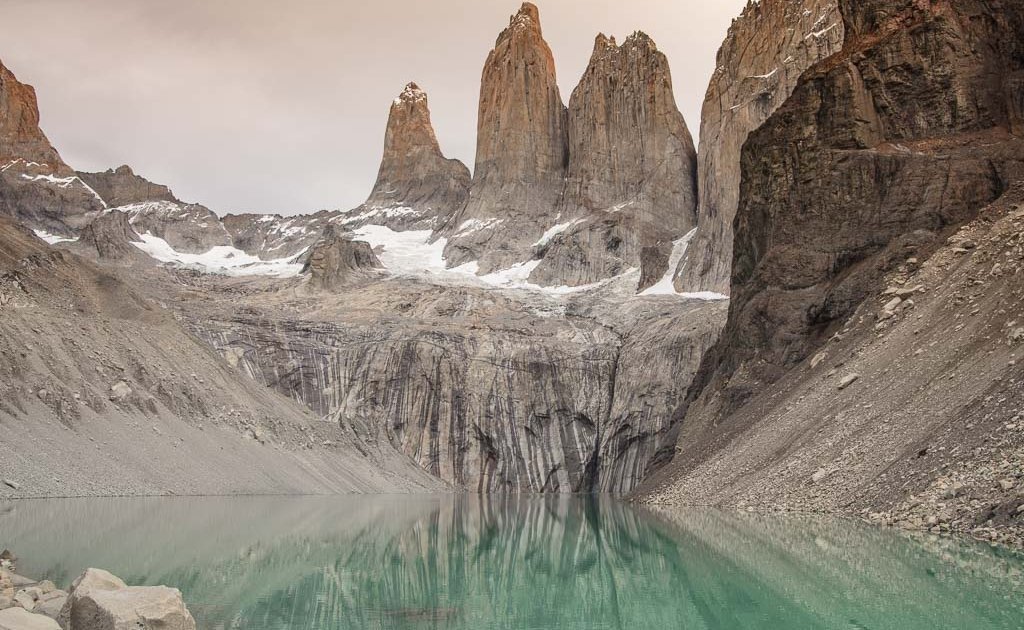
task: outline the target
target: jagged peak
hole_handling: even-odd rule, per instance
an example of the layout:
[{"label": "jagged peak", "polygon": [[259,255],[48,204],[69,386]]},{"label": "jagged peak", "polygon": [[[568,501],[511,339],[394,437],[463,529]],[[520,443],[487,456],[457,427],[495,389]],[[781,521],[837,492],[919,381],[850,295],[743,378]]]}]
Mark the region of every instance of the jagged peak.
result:
[{"label": "jagged peak", "polygon": [[414,82],[410,82],[405,87],[402,93],[395,99],[394,103],[397,105],[404,103],[414,103],[426,101],[428,95]]},{"label": "jagged peak", "polygon": [[614,36],[607,36],[603,33],[599,33],[595,39],[594,54],[610,49],[617,49],[618,45]]},{"label": "jagged peak", "polygon": [[636,30],[624,42],[623,46],[646,47],[652,50],[657,50],[657,46],[653,39],[648,34],[641,30]]},{"label": "jagged peak", "polygon": [[133,170],[130,166],[126,165],[122,165],[113,170],[107,171],[115,174],[122,175],[134,176],[135,174]]},{"label": "jagged peak", "polygon": [[541,26],[539,10],[537,6],[529,2],[524,2],[518,12],[510,18],[509,27],[505,33],[516,32],[529,29],[534,30],[538,33],[541,33]]}]

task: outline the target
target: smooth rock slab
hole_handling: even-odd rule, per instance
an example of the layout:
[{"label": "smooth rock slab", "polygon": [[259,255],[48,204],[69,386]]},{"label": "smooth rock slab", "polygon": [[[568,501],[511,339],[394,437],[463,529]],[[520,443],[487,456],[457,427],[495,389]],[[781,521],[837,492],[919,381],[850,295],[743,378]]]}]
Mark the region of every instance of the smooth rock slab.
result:
[{"label": "smooth rock slab", "polygon": [[96,569],[89,569],[73,583],[68,599],[60,613],[60,626],[67,630],[195,630],[195,622],[185,606],[179,590],[163,586],[149,587],[127,587],[123,581],[108,572]]},{"label": "smooth rock slab", "polygon": [[34,614],[23,609],[15,607],[0,611],[0,630],[60,630],[60,626],[52,619],[42,615]]}]

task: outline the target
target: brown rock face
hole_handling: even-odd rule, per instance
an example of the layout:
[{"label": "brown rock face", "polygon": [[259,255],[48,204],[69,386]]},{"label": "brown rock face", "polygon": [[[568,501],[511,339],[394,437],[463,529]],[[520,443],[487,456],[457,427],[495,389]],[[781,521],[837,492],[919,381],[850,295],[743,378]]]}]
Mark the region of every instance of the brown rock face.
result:
[{"label": "brown rock face", "polygon": [[469,169],[459,161],[445,158],[442,153],[432,125],[427,95],[414,83],[410,83],[392,104],[385,139],[384,153],[376,183],[366,203],[352,212],[354,223],[387,225],[395,229],[435,229],[446,223],[454,212],[462,208],[469,194],[470,176]]},{"label": "brown rock face", "polygon": [[1024,177],[1024,142],[1020,107],[1024,74],[1024,6],[1015,1],[983,0],[932,1],[844,0],[839,4],[847,32],[843,50],[804,73],[787,103],[747,140],[742,157],[742,183],[732,273],[732,302],[727,326],[716,348],[707,355],[692,391],[682,440],[680,459],[706,457],[708,445],[750,427],[730,425],[739,407],[803,361],[836,333],[868,296],[882,293],[882,277],[912,258],[923,260],[950,234]]},{"label": "brown rock face", "polygon": [[621,45],[603,35],[598,36],[590,63],[570,101],[568,117],[569,149],[569,169],[560,215],[564,218],[583,217],[585,221],[553,238],[531,279],[541,284],[584,285],[640,267],[643,250],[671,252],[671,246],[657,247],[680,238],[694,227],[696,220],[696,153],[689,130],[675,102],[668,61],[648,35],[636,32]]},{"label": "brown rock face", "polygon": [[0,168],[15,160],[21,160],[47,166],[51,174],[68,174],[70,170],[53,147],[39,126],[40,118],[35,90],[31,86],[19,82],[12,72],[0,62]]},{"label": "brown rock face", "polygon": [[350,283],[354,278],[371,270],[384,268],[368,243],[354,240],[346,236],[330,224],[324,231],[322,238],[313,246],[303,269],[304,274],[310,274],[310,286],[315,289],[331,291]]},{"label": "brown rock face", "polygon": [[563,188],[568,160],[566,113],[557,84],[553,55],[543,36],[537,7],[526,2],[499,37],[484,66],[479,109],[476,163],[469,202],[449,224],[447,232],[452,235],[445,256],[453,266],[476,259],[484,272],[529,260],[532,245],[554,221]]},{"label": "brown rock face", "polygon": [[740,152],[749,134],[758,128],[786,101],[802,73],[813,64],[841,49],[846,29],[836,0],[764,0],[750,4],[733,24],[718,54],[717,67],[707,92],[702,112],[699,175],[700,204],[697,233],[678,270],[677,288],[686,291],[711,291],[727,294],[729,290],[733,238],[732,225],[739,202],[740,178]]},{"label": "brown rock face", "polygon": [[33,228],[69,236],[88,222],[87,214],[105,208],[104,201],[65,164],[39,127],[40,118],[35,91],[31,86],[22,83],[0,62],[0,213],[11,217]]},{"label": "brown rock face", "polygon": [[116,169],[111,169],[101,173],[93,173],[79,172],[78,176],[102,197],[105,202],[112,207],[117,207],[153,201],[164,201],[180,203],[168,187],[154,183],[135,174],[129,166],[124,165]]},{"label": "brown rock face", "polygon": [[118,210],[113,210],[96,217],[81,233],[80,243],[94,247],[100,259],[117,260],[122,259],[140,251],[132,243],[142,240],[130,223],[128,215]]}]

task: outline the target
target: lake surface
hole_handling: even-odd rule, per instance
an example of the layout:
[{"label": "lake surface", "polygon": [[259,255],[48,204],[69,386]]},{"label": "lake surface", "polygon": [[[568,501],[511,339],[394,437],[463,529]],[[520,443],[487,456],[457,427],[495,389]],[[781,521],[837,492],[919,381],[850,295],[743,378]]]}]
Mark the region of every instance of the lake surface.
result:
[{"label": "lake surface", "polygon": [[340,498],[178,498],[49,500],[0,503],[0,543],[20,555],[20,572],[64,587],[87,566],[105,567],[131,584],[165,584],[180,587],[200,629],[293,630],[348,629],[781,629],[1017,629],[1024,626],[1024,557],[979,544],[878,529],[845,520],[802,517],[772,517],[699,510],[653,513],[607,499],[391,496]]}]

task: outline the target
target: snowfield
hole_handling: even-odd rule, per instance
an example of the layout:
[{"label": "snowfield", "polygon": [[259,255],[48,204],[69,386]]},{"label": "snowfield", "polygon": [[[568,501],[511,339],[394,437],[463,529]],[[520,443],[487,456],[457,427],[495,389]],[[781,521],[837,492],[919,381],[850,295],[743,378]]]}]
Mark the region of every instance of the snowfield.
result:
[{"label": "snowfield", "polygon": [[295,277],[301,272],[303,265],[300,261],[305,251],[288,258],[265,261],[230,246],[217,246],[202,254],[189,254],[176,251],[166,240],[147,233],[140,235],[143,241],[132,244],[153,258],[161,262],[175,264],[209,273],[232,276],[266,276],[282,278]]}]

